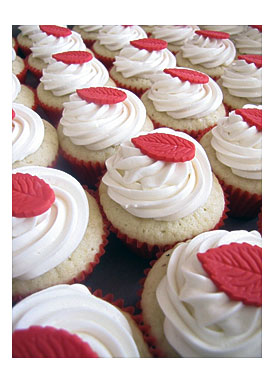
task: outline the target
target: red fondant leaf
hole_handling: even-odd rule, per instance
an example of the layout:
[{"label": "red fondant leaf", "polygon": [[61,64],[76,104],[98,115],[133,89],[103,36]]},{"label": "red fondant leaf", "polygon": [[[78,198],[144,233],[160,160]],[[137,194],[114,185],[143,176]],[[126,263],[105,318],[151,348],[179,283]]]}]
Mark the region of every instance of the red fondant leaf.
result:
[{"label": "red fondant leaf", "polygon": [[15,358],[97,358],[98,356],[90,347],[90,346],[79,337],[63,329],[57,329],[49,326],[45,327],[35,326],[31,326],[30,328],[17,330],[13,332],[12,339],[12,357]]},{"label": "red fondant leaf", "polygon": [[218,39],[229,39],[230,37],[230,35],[228,33],[224,32],[209,30],[197,30],[194,32],[198,35],[201,35],[205,37],[213,38]]},{"label": "red fondant leaf", "polygon": [[240,60],[244,60],[249,64],[254,63],[258,69],[262,67],[262,55],[239,55],[238,58]]},{"label": "red fondant leaf", "polygon": [[167,68],[163,70],[165,71],[164,72],[172,76],[173,77],[177,77],[182,81],[188,81],[191,83],[200,84],[204,84],[209,82],[209,78],[206,74],[192,70],[187,69],[175,68]]},{"label": "red fondant leaf", "polygon": [[247,243],[232,243],[228,245],[223,245],[219,247],[210,249],[203,253],[198,253],[197,255],[203,267],[211,279],[218,289],[224,292],[233,300],[241,301],[247,305],[262,306],[262,249],[258,246],[253,246]]},{"label": "red fondant leaf", "polygon": [[93,56],[90,52],[86,51],[70,51],[66,52],[58,53],[51,56],[55,59],[55,60],[60,61],[66,64],[82,64],[88,62],[92,60]]},{"label": "red fondant leaf", "polygon": [[195,145],[190,141],[181,137],[170,134],[160,133],[153,133],[132,138],[131,140],[136,147],[140,149],[143,154],[147,155],[152,159],[164,161],[169,162],[184,162],[189,161],[193,159],[195,155]]},{"label": "red fondant leaf", "polygon": [[89,103],[95,103],[100,105],[109,104],[115,104],[123,101],[127,98],[127,94],[121,90],[120,89],[104,87],[92,87],[88,88],[85,88],[76,90],[77,93],[81,98]]},{"label": "red fondant leaf", "polygon": [[256,126],[256,127],[258,131],[262,131],[262,111],[261,109],[253,108],[245,108],[241,109],[237,109],[235,110],[235,114],[241,115],[244,121],[246,121],[249,125],[250,126]]},{"label": "red fondant leaf", "polygon": [[139,49],[144,49],[150,52],[153,51],[159,51],[164,49],[167,48],[168,43],[164,40],[151,38],[145,38],[141,39],[135,40],[130,41],[130,44]]},{"label": "red fondant leaf", "polygon": [[37,216],[43,213],[49,209],[55,200],[55,196],[54,192],[48,184],[43,180],[35,176],[28,174],[18,173],[12,175],[12,217],[24,218]]},{"label": "red fondant leaf", "polygon": [[49,35],[52,35],[58,38],[59,37],[66,37],[72,34],[71,30],[67,28],[58,26],[56,25],[39,25],[39,26],[41,30]]}]

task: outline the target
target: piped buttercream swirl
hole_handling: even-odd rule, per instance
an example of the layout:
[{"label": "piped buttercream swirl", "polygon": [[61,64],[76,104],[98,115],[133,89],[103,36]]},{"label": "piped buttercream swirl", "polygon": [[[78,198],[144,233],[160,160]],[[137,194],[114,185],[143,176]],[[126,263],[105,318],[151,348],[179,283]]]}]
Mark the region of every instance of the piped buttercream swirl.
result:
[{"label": "piped buttercream swirl", "polygon": [[104,46],[111,51],[115,51],[120,50],[127,45],[128,45],[131,40],[135,40],[144,38],[148,37],[146,33],[140,26],[136,25],[122,26],[124,25],[107,25],[99,30],[97,39],[100,44]]}]

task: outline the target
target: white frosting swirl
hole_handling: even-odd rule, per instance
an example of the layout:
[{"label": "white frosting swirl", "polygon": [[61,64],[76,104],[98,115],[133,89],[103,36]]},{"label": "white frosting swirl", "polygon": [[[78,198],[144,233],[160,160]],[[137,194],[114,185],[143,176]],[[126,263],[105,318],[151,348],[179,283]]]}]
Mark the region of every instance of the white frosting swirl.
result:
[{"label": "white frosting swirl", "polygon": [[146,119],[146,110],[144,105],[138,97],[133,93],[127,90],[118,88],[113,88],[123,91],[128,96],[124,101],[114,104],[110,104],[101,105],[94,103],[89,103],[84,100],[75,93],[70,96],[70,101],[64,104],[63,116],[60,121],[63,127],[63,134],[69,137],[73,144],[78,145],[83,145],[88,149],[93,151],[105,149],[113,145],[117,145],[126,140],[139,134],[143,127]]},{"label": "white frosting swirl", "polygon": [[31,326],[50,326],[59,329],[63,329],[73,334],[77,335],[84,341],[88,343],[93,351],[97,353],[99,357],[139,357],[139,353],[133,337],[129,323],[122,313],[113,305],[91,294],[86,286],[79,284],[72,285],[59,285],[48,288],[32,295],[24,299],[14,306],[12,311],[13,323],[13,331],[20,329],[25,329]]},{"label": "white frosting swirl", "polygon": [[121,50],[118,56],[115,57],[114,65],[117,72],[121,72],[124,78],[128,78],[134,76],[140,78],[150,79],[154,73],[161,71],[166,68],[176,67],[176,59],[174,55],[166,48],[158,51],[154,51],[150,52],[145,49],[139,49],[129,44],[129,45]]},{"label": "white frosting swirl", "polygon": [[121,25],[106,25],[99,31],[98,36],[98,40],[101,45],[105,46],[108,50],[113,51],[121,50],[124,47],[132,40],[142,39],[147,37],[146,33],[141,27],[137,25],[133,25],[125,27]]},{"label": "white frosting swirl", "polygon": [[127,141],[121,144],[119,149],[116,154],[109,158],[106,162],[107,171],[102,180],[107,187],[107,192],[110,198],[116,202],[129,213],[135,216],[143,218],[152,218],[157,220],[170,221],[179,219],[192,213],[206,202],[211,191],[212,185],[212,174],[209,162],[205,152],[201,145],[189,135],[166,128],[159,128],[148,134],[162,133],[169,134],[181,137],[194,143],[196,149],[194,158],[190,161],[174,163],[155,160],[142,153],[131,141]]},{"label": "white frosting swirl", "polygon": [[[244,178],[262,180],[262,132],[257,130],[256,126],[250,126],[241,116],[233,111],[230,112],[228,117],[221,118],[211,132],[213,136],[211,142],[212,147],[215,148],[217,159],[225,165],[230,167],[233,173]],[[242,108],[255,108],[262,109],[262,106],[246,105]]]},{"label": "white frosting swirl", "polygon": [[46,63],[50,63],[53,54],[68,51],[86,51],[86,46],[84,43],[80,34],[72,30],[70,35],[65,37],[56,37],[53,35],[49,35],[41,30],[32,36],[33,44],[31,48],[33,58],[38,58],[42,60]]},{"label": "white frosting swirl", "polygon": [[15,74],[13,72],[12,74],[12,101],[14,101],[17,97],[19,94],[21,90],[21,85],[19,80]]},{"label": "white frosting swirl", "polygon": [[242,33],[237,36],[236,37],[234,41],[236,47],[240,54],[262,54],[262,33],[256,28],[248,27],[248,29]]},{"label": "white frosting swirl", "polygon": [[77,180],[70,175],[62,171],[55,169],[36,166],[28,166],[13,170],[13,173],[28,173],[36,176],[48,183],[55,193],[55,200],[51,207],[44,213],[38,216],[30,218],[12,218],[12,238],[13,255],[12,268],[13,278],[17,278],[23,280],[29,280],[41,275],[55,267],[68,258],[78,246],[84,235],[87,227],[89,216],[89,210],[87,197],[82,187]]},{"label": "white frosting swirl", "polygon": [[196,25],[157,25],[152,28],[151,34],[152,33],[153,38],[161,39],[167,41],[168,44],[171,44],[179,47],[183,45],[186,40],[192,38],[195,30],[199,30],[200,28]]},{"label": "white frosting swirl", "polygon": [[230,38],[233,39],[234,39],[235,36],[247,30],[248,26],[246,25],[200,25],[200,28],[204,30],[210,30],[228,33],[230,34]]},{"label": "white frosting swirl", "polygon": [[226,293],[218,290],[203,268],[197,257],[197,253],[203,253],[210,249],[234,242],[262,246],[261,235],[256,231],[249,232],[242,230],[229,232],[224,230],[218,230],[202,233],[190,241],[182,243],[175,247],[170,256],[167,273],[158,286],[156,293],[158,302],[165,316],[164,331],[166,338],[175,350],[183,357],[261,357],[261,317],[262,311],[261,307],[244,305],[241,301],[232,301]]},{"label": "white frosting swirl", "polygon": [[15,113],[15,117],[12,122],[12,163],[22,160],[29,155],[37,151],[41,145],[43,141],[44,137],[44,125],[42,120],[38,114],[31,109],[21,104],[13,103],[12,107]]},{"label": "white frosting swirl", "polygon": [[237,52],[233,43],[230,39],[223,39],[211,38],[200,35],[194,34],[193,38],[184,42],[183,46],[181,47],[181,51],[182,57],[187,59],[194,65],[201,65],[206,68],[215,68],[222,65],[226,66],[230,65],[233,61]]},{"label": "white frosting swirl", "polygon": [[209,77],[208,83],[204,84],[195,84],[188,81],[182,81],[178,78],[162,72],[154,75],[151,78],[153,83],[147,94],[148,98],[152,101],[156,110],[160,112],[166,112],[167,114],[175,119],[190,118],[200,118],[208,115],[217,110],[222,103],[223,96],[220,88],[214,80]]},{"label": "white frosting swirl", "polygon": [[257,68],[257,66],[253,63],[248,64],[245,60],[239,59],[234,61],[229,67],[225,68],[224,74],[221,76],[222,86],[226,88],[231,95],[237,97],[246,98],[253,103],[260,104],[262,103],[262,68]]},{"label": "white frosting swirl", "polygon": [[[20,25],[18,28],[21,32],[23,36],[27,36],[28,38],[32,39],[33,35],[39,32],[41,32],[40,29],[39,25]],[[66,27],[66,25],[65,25],[61,25],[59,26]]]},{"label": "white frosting swirl", "polygon": [[109,74],[107,70],[100,61],[93,57],[91,60],[82,64],[65,64],[64,62],[58,61],[53,58],[50,60],[48,66],[43,69],[43,75],[40,80],[43,84],[44,89],[52,92],[56,96],[62,96],[70,94],[74,92],[78,89],[94,86],[103,86],[109,81]]}]

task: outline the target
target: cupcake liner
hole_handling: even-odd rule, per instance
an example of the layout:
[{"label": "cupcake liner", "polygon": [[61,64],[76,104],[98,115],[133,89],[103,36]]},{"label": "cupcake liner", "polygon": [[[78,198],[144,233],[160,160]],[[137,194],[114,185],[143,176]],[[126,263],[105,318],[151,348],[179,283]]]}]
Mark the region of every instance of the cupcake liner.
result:
[{"label": "cupcake liner", "polygon": [[98,59],[109,71],[112,66],[114,61],[115,61],[115,58],[112,58],[104,56],[101,55],[96,52],[95,51],[93,48],[94,43],[89,49],[91,49],[93,53],[97,60]]},{"label": "cupcake liner", "polygon": [[13,40],[14,44],[13,49],[15,50],[16,54],[17,54],[19,47],[19,45],[16,37],[13,37]]},{"label": "cupcake liner", "polygon": [[67,153],[61,148],[59,148],[60,154],[69,164],[75,176],[81,184],[85,184],[92,188],[96,188],[96,186],[101,178],[104,174],[106,170],[105,163],[86,161],[80,160]]},{"label": "cupcake liner", "polygon": [[89,39],[84,39],[83,37],[83,40],[87,48],[92,50],[92,47],[93,45],[96,41],[96,39],[93,40]]},{"label": "cupcake liner", "polygon": [[38,79],[40,79],[41,78],[43,73],[41,72],[43,71],[36,68],[31,65],[30,66],[29,60],[29,56],[31,55],[28,55],[25,60],[26,60],[26,64],[29,71]]},{"label": "cupcake liner", "polygon": [[16,75],[21,84],[24,84],[25,82],[28,69],[28,67],[26,63],[26,59],[22,59],[24,60],[24,67],[22,71]]},{"label": "cupcake liner", "polygon": [[259,214],[262,204],[262,195],[254,193],[254,194],[242,190],[231,185],[228,185],[222,180],[217,177],[225,193],[228,195],[229,205],[228,204],[229,210],[228,215],[232,217],[239,218],[244,218],[246,219],[255,217]]},{"label": "cupcake liner", "polygon": [[[66,282],[59,282],[61,283],[72,284],[76,283],[80,283],[86,279],[92,272],[95,267],[99,262],[101,257],[105,252],[106,245],[108,244],[108,237],[109,235],[108,224],[103,216],[103,228],[102,241],[99,247],[98,251],[95,256],[94,261],[90,262],[86,265],[85,269],[80,272],[72,279]],[[13,296],[12,299],[13,303],[15,303],[21,300],[27,296],[28,295],[18,295],[20,294]],[[96,199],[96,197],[94,191],[88,188],[87,186],[83,185],[84,190],[85,190]],[[28,294],[29,295],[32,293]]]},{"label": "cupcake liner", "polygon": [[20,51],[21,55],[25,57],[25,58],[30,54],[32,53],[31,49],[28,47],[21,44],[17,41],[18,45],[18,50]]},{"label": "cupcake liner", "polygon": [[63,108],[62,109],[55,107],[50,106],[46,104],[37,97],[37,102],[38,104],[43,110],[46,114],[49,120],[56,129],[62,116]]},{"label": "cupcake liner", "polygon": [[149,88],[144,89],[136,88],[138,87],[129,86],[119,82],[119,81],[114,78],[109,74],[111,79],[114,81],[117,87],[126,89],[132,92],[138,96],[140,98]]}]

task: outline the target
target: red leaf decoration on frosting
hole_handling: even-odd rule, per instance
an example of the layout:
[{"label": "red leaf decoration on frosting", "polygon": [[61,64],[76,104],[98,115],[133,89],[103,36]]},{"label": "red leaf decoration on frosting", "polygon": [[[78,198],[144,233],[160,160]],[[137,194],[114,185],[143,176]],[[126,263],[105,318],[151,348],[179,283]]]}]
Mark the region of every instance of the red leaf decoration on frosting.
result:
[{"label": "red leaf decoration on frosting", "polygon": [[233,300],[242,301],[245,305],[262,306],[262,248],[258,246],[254,246],[247,243],[231,243],[231,244],[209,249],[204,253],[198,253],[197,256],[204,269],[218,289],[224,292]]},{"label": "red leaf decoration on frosting", "polygon": [[163,70],[165,71],[164,72],[172,76],[173,77],[177,77],[182,81],[189,81],[190,83],[201,84],[205,84],[209,82],[209,78],[206,74],[192,70],[187,69],[175,68],[167,68]]},{"label": "red leaf decoration on frosting", "polygon": [[66,52],[58,53],[51,56],[55,59],[55,60],[60,61],[66,64],[82,64],[88,62],[92,60],[93,56],[90,52],[86,51],[70,51]]},{"label": "red leaf decoration on frosting", "polygon": [[61,37],[66,37],[72,34],[72,32],[70,29],[63,27],[62,27],[55,25],[39,25],[39,27],[41,30],[42,31],[49,35],[52,35],[58,38]]},{"label": "red leaf decoration on frosting", "polygon": [[167,48],[168,43],[164,40],[151,38],[144,38],[142,39],[134,40],[130,41],[130,44],[135,47],[139,49],[144,49],[150,52],[155,51],[159,51],[164,49]]},{"label": "red leaf decoration on frosting", "polygon": [[15,358],[98,358],[98,355],[90,348],[89,344],[85,342],[78,336],[63,329],[58,329],[48,326],[44,327],[36,326],[32,326],[27,329],[20,329],[13,332],[12,339],[12,357]]},{"label": "red leaf decoration on frosting", "polygon": [[218,39],[229,39],[231,35],[225,32],[216,31],[210,30],[197,30],[194,32],[198,35],[201,35],[205,37],[213,38]]},{"label": "red leaf decoration on frosting", "polygon": [[241,115],[243,119],[243,120],[249,124],[249,126],[256,126],[257,130],[261,132],[262,130],[262,111],[261,109],[253,108],[244,108],[240,109],[236,109],[235,111],[235,114]]},{"label": "red leaf decoration on frosting", "polygon": [[168,162],[184,162],[189,161],[193,159],[195,155],[195,147],[194,143],[188,140],[181,137],[170,134],[160,133],[153,133],[132,138],[131,140],[136,147],[140,149],[142,153],[148,156],[153,159]]},{"label": "red leaf decoration on frosting", "polygon": [[54,192],[48,184],[43,180],[35,176],[28,174],[20,173],[16,173],[12,175],[12,216],[20,218],[26,217],[25,218],[37,216],[43,213],[49,209],[55,200],[55,196]]},{"label": "red leaf decoration on frosting", "polygon": [[12,110],[12,121],[14,119],[16,114],[13,108]]},{"label": "red leaf decoration on frosting", "polygon": [[123,101],[127,98],[127,94],[121,90],[120,89],[104,87],[92,87],[88,88],[85,88],[76,90],[77,93],[81,98],[89,103],[95,103],[100,105],[109,104],[115,104]]},{"label": "red leaf decoration on frosting", "polygon": [[258,69],[262,67],[262,55],[239,55],[238,58],[240,60],[244,60],[249,64],[254,63]]}]

